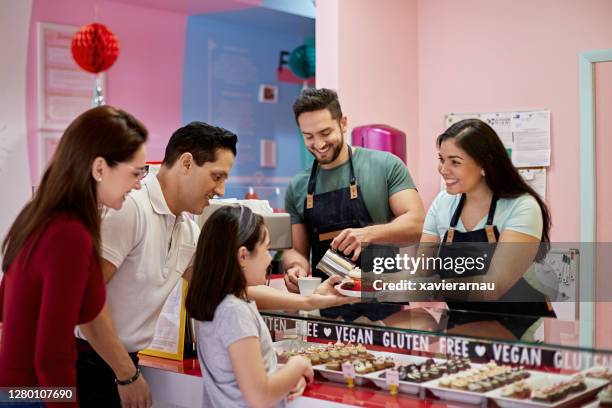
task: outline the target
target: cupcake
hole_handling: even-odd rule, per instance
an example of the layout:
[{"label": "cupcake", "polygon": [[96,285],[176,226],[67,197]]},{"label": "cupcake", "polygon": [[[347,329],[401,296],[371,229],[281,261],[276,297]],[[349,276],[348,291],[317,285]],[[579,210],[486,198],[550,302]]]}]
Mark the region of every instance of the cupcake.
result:
[{"label": "cupcake", "polygon": [[339,361],[337,360],[331,360],[326,363],[326,367],[327,369],[336,371],[340,371],[341,367],[341,365]]},{"label": "cupcake", "polygon": [[375,371],[374,368],[373,364],[369,361],[366,361],[365,364],[366,369],[368,373],[371,372]]},{"label": "cupcake", "polygon": [[419,383],[423,382],[420,373],[415,372],[407,374],[406,379],[406,381],[410,382]]},{"label": "cupcake", "polygon": [[348,360],[350,358],[350,354],[348,350],[345,348],[341,348],[339,352],[340,354],[340,358],[344,360]]},{"label": "cupcake", "polygon": [[324,363],[328,361],[330,358],[329,352],[326,350],[324,350],[319,353],[319,357],[321,361],[322,362]]},{"label": "cupcake", "polygon": [[367,350],[362,344],[358,344],[357,349],[359,355],[361,356],[367,354]]},{"label": "cupcake", "polygon": [[385,368],[391,368],[395,367],[395,363],[392,357],[389,356],[385,358],[384,363]]},{"label": "cupcake", "polygon": [[338,350],[334,349],[329,352],[330,359],[336,360],[340,359],[340,352]]},{"label": "cupcake", "polygon": [[443,376],[438,382],[438,384],[440,387],[449,388],[451,387],[451,381],[450,377],[446,376]]},{"label": "cupcake", "polygon": [[368,368],[366,366],[364,362],[360,361],[355,361],[354,364],[355,372],[358,374],[365,374],[368,372]]},{"label": "cupcake", "polygon": [[484,392],[484,390],[482,386],[477,382],[473,382],[468,384],[468,391],[473,392],[480,393]]},{"label": "cupcake", "polygon": [[374,361],[373,366],[376,371],[381,370],[385,368],[385,362],[384,358],[380,357]]},{"label": "cupcake", "polygon": [[501,396],[507,398],[513,398],[514,396],[515,390],[513,386],[506,386],[508,387],[504,387],[501,391]]},{"label": "cupcake", "polygon": [[515,385],[514,390],[514,398],[521,399],[525,399],[529,398],[531,394],[531,389],[526,383],[522,382]]},{"label": "cupcake", "polygon": [[320,357],[318,353],[312,353],[309,357],[310,360],[312,365],[317,365],[321,363]]},{"label": "cupcake", "polygon": [[441,374],[437,367],[435,366],[431,368],[430,367],[429,373],[432,379],[436,379],[440,377],[441,375]]},{"label": "cupcake", "polygon": [[461,390],[466,390],[468,385],[468,384],[467,380],[463,379],[459,378],[461,379],[456,379],[452,381],[451,382],[451,388]]},{"label": "cupcake", "polygon": [[492,390],[494,388],[489,380],[482,380],[484,381],[480,381],[481,386],[482,386],[484,391],[487,392]]}]

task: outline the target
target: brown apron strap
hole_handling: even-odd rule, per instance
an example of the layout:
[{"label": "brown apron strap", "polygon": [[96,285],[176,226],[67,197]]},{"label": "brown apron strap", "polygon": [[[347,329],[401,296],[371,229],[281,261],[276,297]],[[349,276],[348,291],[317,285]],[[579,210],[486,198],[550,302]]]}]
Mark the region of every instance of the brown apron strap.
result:
[{"label": "brown apron strap", "polygon": [[354,199],[358,198],[358,194],[357,185],[352,183],[350,185],[350,199]]},{"label": "brown apron strap", "polygon": [[491,225],[486,225],[485,228],[486,233],[487,237],[488,243],[497,243],[494,231],[494,227]]},{"label": "brown apron strap", "polygon": [[307,209],[312,209],[314,205],[314,194],[309,194],[311,193],[307,194],[307,200],[306,205]]},{"label": "brown apron strap", "polygon": [[452,243],[454,239],[455,228],[453,227],[452,227],[447,230],[446,244],[447,243]]},{"label": "brown apron strap", "polygon": [[324,241],[331,240],[338,236],[344,230],[335,230],[337,231],[333,231],[325,233],[319,234],[319,241]]}]

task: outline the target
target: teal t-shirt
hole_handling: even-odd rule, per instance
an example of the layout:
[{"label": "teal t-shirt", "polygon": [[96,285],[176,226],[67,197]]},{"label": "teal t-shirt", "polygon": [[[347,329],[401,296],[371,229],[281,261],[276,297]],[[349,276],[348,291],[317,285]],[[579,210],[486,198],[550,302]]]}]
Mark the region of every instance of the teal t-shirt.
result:
[{"label": "teal t-shirt", "polygon": [[[529,194],[524,194],[516,198],[511,199],[503,198],[498,199],[493,223],[498,229],[500,234],[506,229],[526,234],[541,239],[543,227],[543,220],[540,206],[534,197]],[[427,213],[424,224],[423,232],[443,238],[445,233],[449,227],[451,219],[459,203],[461,194],[451,195],[442,190],[434,200]],[[486,216],[474,227],[474,231],[485,227]],[[467,232],[460,218],[455,229],[461,232]]]},{"label": "teal t-shirt", "polygon": [[[391,221],[394,217],[389,205],[389,197],[397,192],[416,188],[405,164],[396,156],[391,153],[363,148],[353,148],[353,165],[358,186],[359,186],[367,209],[374,223],[386,223]],[[307,192],[307,186],[311,170],[311,166],[296,175],[290,183],[285,196],[285,210],[290,214],[292,224],[304,224],[304,205]],[[337,167],[327,170],[319,167],[316,180],[315,195],[349,187],[350,181],[350,167],[348,161]]]}]

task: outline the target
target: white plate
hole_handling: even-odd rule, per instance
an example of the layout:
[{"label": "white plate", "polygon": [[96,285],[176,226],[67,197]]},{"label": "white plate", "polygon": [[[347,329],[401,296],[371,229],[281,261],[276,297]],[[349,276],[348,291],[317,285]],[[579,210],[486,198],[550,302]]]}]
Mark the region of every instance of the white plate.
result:
[{"label": "white plate", "polygon": [[[342,383],[346,383],[346,379],[345,379],[342,371],[338,371],[332,370],[326,368],[325,364],[321,364],[319,365],[313,366],[313,369],[321,373],[323,377],[333,382]],[[362,385],[368,382],[368,378],[365,377],[365,375],[356,374],[354,381],[354,385]],[[379,373],[382,371],[378,371],[370,374]]]},{"label": "white plate", "polygon": [[[400,392],[408,394],[418,394],[425,382],[421,383],[417,383],[405,381],[399,381],[398,387]],[[389,388],[385,378],[381,378],[380,375],[384,370],[382,371],[366,374],[365,377],[372,381],[381,389],[388,390]],[[395,361],[401,365],[414,364],[419,364],[429,359],[428,357],[410,356],[401,356],[403,357],[398,359]],[[434,359],[435,363],[440,363],[445,360]]]},{"label": "white plate", "polygon": [[[430,390],[433,394],[442,399],[471,404],[481,404],[493,391],[485,392],[481,393],[461,390],[443,387],[440,387],[438,383],[440,379],[437,379],[421,384],[422,387]],[[540,375],[542,373],[531,371],[527,371],[531,374],[530,378]],[[471,364],[473,368],[478,368],[479,365],[475,364]],[[518,399],[513,401],[519,401]]]},{"label": "white plate", "polygon": [[[583,379],[588,389],[578,393],[573,393],[558,401],[551,403],[540,402],[529,399],[522,399],[506,398],[501,395],[502,391],[505,387],[488,392],[487,396],[495,401],[502,408],[556,408],[568,406],[575,406],[576,402],[587,398],[595,394],[602,388],[608,384],[606,380],[590,378],[587,377]],[[538,373],[539,375],[523,380],[532,388],[539,388],[570,379],[572,376],[548,373]]]}]

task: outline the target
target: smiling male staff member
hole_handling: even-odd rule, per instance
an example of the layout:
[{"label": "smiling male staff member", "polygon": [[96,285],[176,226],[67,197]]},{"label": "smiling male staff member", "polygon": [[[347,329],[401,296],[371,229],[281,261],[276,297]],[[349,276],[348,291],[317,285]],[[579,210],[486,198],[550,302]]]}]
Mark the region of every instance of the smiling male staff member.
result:
[{"label": "smiling male staff member", "polygon": [[[316,266],[329,246],[348,255],[352,253],[354,261],[360,255],[362,243],[381,243],[414,242],[419,240],[425,214],[422,202],[405,164],[391,153],[352,147],[345,143],[344,137],[347,127],[347,117],[343,116],[336,91],[326,89],[305,89],[293,105],[294,114],[308,150],[315,158],[312,168],[304,170],[293,178],[286,193],[286,210],[291,214],[293,249],[283,253],[283,265],[287,271],[285,281],[290,291],[297,291],[297,277],[306,276],[311,266]],[[363,315],[372,320],[381,320],[401,309],[397,305],[379,305],[375,307],[357,304],[321,311],[322,315],[333,317],[341,316],[350,321]],[[313,275],[322,276],[321,272],[313,269]]]}]

